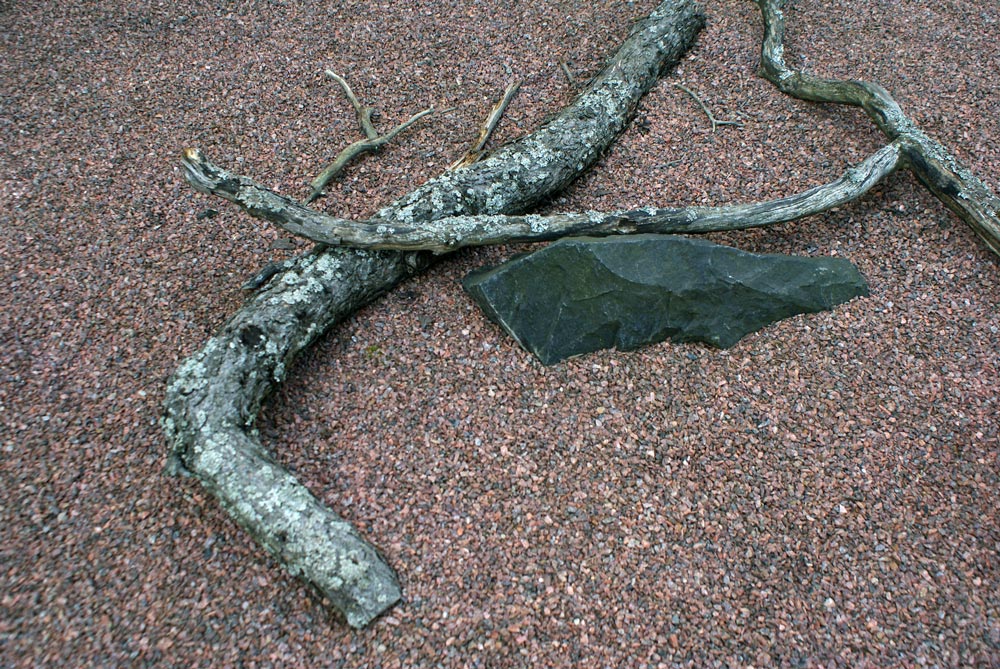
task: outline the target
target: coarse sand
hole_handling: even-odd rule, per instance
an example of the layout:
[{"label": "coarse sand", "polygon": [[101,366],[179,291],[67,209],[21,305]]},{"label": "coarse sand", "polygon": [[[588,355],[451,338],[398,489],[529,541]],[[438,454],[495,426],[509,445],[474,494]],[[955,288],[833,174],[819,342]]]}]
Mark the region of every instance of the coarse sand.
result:
[{"label": "coarse sand", "polygon": [[[166,443],[158,422],[166,380],[247,298],[238,286],[265,264],[310,247],[186,185],[178,168],[181,148],[196,145],[212,160],[296,198],[339,149],[361,137],[351,107],[323,69],[342,73],[386,128],[431,105],[441,109],[379,153],[353,163],[317,205],[343,216],[364,217],[440,171],[468,150],[487,111],[512,79],[524,80],[492,145],[527,133],[572,97],[572,84],[586,81],[655,0],[522,2],[380,0],[0,1],[0,598],[0,667],[1000,667],[1000,379],[1000,261],[905,170],[858,202],[797,223],[711,237],[752,251],[845,256],[866,274],[873,293],[826,313],[795,317],[748,337],[728,351],[666,343],[628,354],[609,350],[542,368],[475,309],[458,284],[467,272],[523,249],[462,250],[332,330],[304,356],[258,422],[264,442],[286,466],[384,552],[402,580],[405,599],[367,630],[352,631],[251,541],[195,480],[165,475]],[[594,169],[548,206],[551,211],[742,202],[783,196],[831,180],[884,142],[863,113],[787,99],[757,75],[761,20],[754,2],[706,2],[707,26],[684,61],[644,99],[633,125]],[[788,8],[787,62],[821,75],[879,81],[929,134],[947,145],[996,192],[1000,184],[1000,2],[799,0]],[[707,116],[676,83],[694,90],[718,118],[743,121],[711,132]]]}]

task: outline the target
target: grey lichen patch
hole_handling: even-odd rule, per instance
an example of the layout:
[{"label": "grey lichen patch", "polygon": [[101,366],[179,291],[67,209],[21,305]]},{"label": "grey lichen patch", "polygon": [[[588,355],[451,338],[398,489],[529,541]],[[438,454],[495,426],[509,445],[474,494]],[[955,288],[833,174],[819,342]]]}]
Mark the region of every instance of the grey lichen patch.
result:
[{"label": "grey lichen patch", "polygon": [[249,184],[245,182],[241,183],[242,189],[241,189],[244,201],[248,208],[261,210],[266,209],[270,201],[268,194],[255,187],[255,184]]},{"label": "grey lichen patch", "polygon": [[206,361],[215,359],[219,350],[220,342],[219,337],[212,337],[206,343],[202,349],[185,360],[178,368],[173,375],[171,385],[177,384],[177,392],[188,392],[203,386],[205,379],[210,378],[211,374],[206,366]]},{"label": "grey lichen patch", "polygon": [[203,361],[207,354],[203,351],[184,361],[175,373],[171,382],[170,386],[177,392],[185,394],[203,387],[207,383],[208,375]]},{"label": "grey lichen patch", "polygon": [[[328,281],[340,277],[340,273],[343,268],[343,263],[331,253],[323,253],[316,256],[315,260],[312,264],[312,268],[323,280]],[[363,252],[358,250],[356,253],[363,258]]]},{"label": "grey lichen patch", "polygon": [[264,348],[266,355],[270,356],[274,356],[278,354],[281,349],[278,342],[272,338],[268,338],[265,343]]},{"label": "grey lichen patch", "polygon": [[283,284],[287,286],[293,286],[298,285],[301,281],[301,273],[290,269],[281,276],[280,281]]},{"label": "grey lichen patch", "polygon": [[330,279],[330,275],[325,271],[326,265],[321,265],[322,261],[317,261],[315,270],[319,277],[313,275],[309,273],[289,273],[290,276],[283,277],[282,281],[286,287],[281,293],[280,300],[286,305],[297,305],[309,302],[317,292],[322,292],[324,284],[322,278]]},{"label": "grey lichen patch", "polygon": [[607,216],[602,213],[595,211],[589,211],[585,214],[587,222],[591,225],[597,225],[603,222]]},{"label": "grey lichen patch", "polygon": [[168,412],[160,418],[160,425],[166,434],[167,438],[172,444],[176,445],[177,441],[184,437],[180,433],[179,427],[173,418]]},{"label": "grey lichen patch", "polygon": [[546,221],[543,217],[536,215],[530,215],[525,217],[525,220],[528,224],[529,230],[533,233],[543,233],[548,227]]},{"label": "grey lichen patch", "polygon": [[214,478],[225,472],[231,460],[230,450],[227,437],[224,432],[220,432],[216,430],[204,430],[204,438],[190,449],[187,465],[207,477]]},{"label": "grey lichen patch", "polygon": [[350,551],[345,554],[340,556],[339,565],[339,572],[346,581],[357,581],[361,580],[365,577],[367,572],[365,556],[356,551]]}]

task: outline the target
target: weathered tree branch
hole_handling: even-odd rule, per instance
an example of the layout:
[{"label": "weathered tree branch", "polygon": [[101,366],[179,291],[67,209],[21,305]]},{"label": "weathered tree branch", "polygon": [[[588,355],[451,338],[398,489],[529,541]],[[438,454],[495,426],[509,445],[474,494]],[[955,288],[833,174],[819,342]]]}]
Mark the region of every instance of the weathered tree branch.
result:
[{"label": "weathered tree branch", "polygon": [[1000,256],[1000,199],[942,145],[929,137],[905,114],[889,92],[877,84],[861,81],[847,81],[826,79],[789,69],[784,60],[784,38],[785,24],[781,0],[757,0],[764,20],[765,35],[762,41],[761,62],[763,75],[784,93],[808,101],[837,103],[860,107],[891,140],[900,140],[909,168],[928,189],[974,230],[993,252]]},{"label": "weathered tree branch", "polygon": [[[302,254],[267,282],[202,349],[186,360],[168,382],[163,425],[170,443],[172,468],[195,475],[220,501],[223,507],[290,571],[328,598],[354,628],[364,626],[397,601],[401,593],[395,575],[368,543],[273,460],[260,443],[252,426],[267,394],[283,380],[295,356],[336,323],[404,279],[429,265],[431,254],[381,252],[328,248]],[[622,131],[641,97],[655,84],[660,72],[676,63],[704,24],[702,15],[692,0],[666,0],[636,26],[602,72],[568,107],[536,131],[469,166],[440,175],[378,213],[377,219],[391,225],[413,226],[449,215],[521,213],[556,193],[587,169]]]},{"label": "weathered tree branch", "polygon": [[506,243],[542,241],[577,235],[598,236],[641,233],[697,233],[754,228],[794,220],[826,211],[858,198],[896,169],[902,156],[902,141],[897,141],[882,148],[833,182],[788,197],[761,203],[713,207],[646,208],[605,213],[597,212],[512,216],[496,215],[454,216],[411,226],[399,226],[379,220],[357,222],[333,217],[298,204],[244,177],[235,175],[215,165],[193,150],[186,153],[183,162],[188,180],[199,190],[217,195],[237,204],[252,215],[275,223],[290,233],[332,246],[404,251],[427,250],[442,254],[462,247]]}]

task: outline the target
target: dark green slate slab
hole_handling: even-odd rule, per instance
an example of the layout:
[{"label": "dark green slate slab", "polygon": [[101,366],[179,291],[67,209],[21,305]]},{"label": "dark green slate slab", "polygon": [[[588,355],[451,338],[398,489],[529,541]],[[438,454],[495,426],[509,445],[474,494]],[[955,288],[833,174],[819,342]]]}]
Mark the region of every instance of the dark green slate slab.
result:
[{"label": "dark green slate slab", "polygon": [[640,235],[623,237],[562,239],[534,253],[518,256],[494,268],[473,271],[463,281],[464,288],[489,317],[547,365],[575,355],[611,347],[628,350],[665,340],[705,342],[721,348],[730,347],[746,335],[771,323],[796,314],[823,311],[869,292],[864,278],[849,261],[830,257],[813,258],[770,254],[754,254],[702,240],[665,235]]}]

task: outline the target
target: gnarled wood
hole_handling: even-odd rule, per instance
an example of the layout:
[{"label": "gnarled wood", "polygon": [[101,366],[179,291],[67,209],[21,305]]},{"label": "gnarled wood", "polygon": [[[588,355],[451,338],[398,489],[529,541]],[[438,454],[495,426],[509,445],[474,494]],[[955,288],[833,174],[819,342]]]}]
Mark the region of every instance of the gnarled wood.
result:
[{"label": "gnarled wood", "polygon": [[[399,598],[399,585],[392,571],[348,524],[305,489],[264,450],[252,427],[265,396],[284,379],[295,356],[329,328],[406,277],[428,266],[431,254],[379,252],[326,248],[303,254],[284,266],[243,306],[203,348],[185,361],[168,382],[163,425],[169,439],[174,469],[194,475],[220,500],[221,505],[291,572],[325,595],[354,628],[366,625]],[[636,26],[599,76],[563,111],[533,133],[498,150],[470,166],[443,174],[378,213],[377,218],[389,224],[410,226],[448,216],[523,212],[562,189],[591,165],[623,129],[639,100],[655,83],[661,71],[677,62],[703,25],[703,18],[693,0],[666,0]]]},{"label": "gnarled wood", "polygon": [[1000,199],[944,146],[928,136],[905,114],[889,92],[879,85],[871,82],[826,79],[790,69],[784,61],[784,38],[785,24],[781,0],[757,0],[764,20],[765,31],[761,52],[761,62],[763,75],[784,93],[803,100],[844,104],[860,107],[891,140],[901,140],[908,166],[924,185],[966,223],[970,226],[995,254],[1000,255]]},{"label": "gnarled wood", "polygon": [[412,226],[400,226],[382,221],[354,221],[333,217],[300,205],[247,178],[233,174],[213,164],[198,152],[186,152],[183,162],[188,180],[199,190],[217,195],[237,204],[252,215],[275,223],[288,232],[326,245],[387,250],[448,252],[463,247],[518,242],[537,242],[577,235],[599,236],[642,233],[702,233],[753,228],[795,220],[829,210],[858,198],[896,169],[902,157],[903,142],[895,142],[882,148],[833,182],[787,197],[760,203],[714,207],[646,208],[605,213],[595,212],[513,216],[497,215],[453,216]]}]

